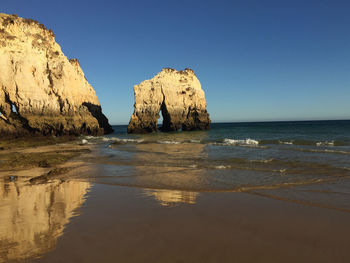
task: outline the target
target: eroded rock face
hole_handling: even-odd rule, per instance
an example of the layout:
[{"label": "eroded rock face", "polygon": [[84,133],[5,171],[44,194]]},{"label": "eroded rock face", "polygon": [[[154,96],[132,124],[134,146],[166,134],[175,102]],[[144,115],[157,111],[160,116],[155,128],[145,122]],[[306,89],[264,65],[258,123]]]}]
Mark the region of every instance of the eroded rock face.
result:
[{"label": "eroded rock face", "polygon": [[146,80],[138,85],[134,86],[135,101],[134,112],[131,118],[128,128],[128,133],[145,133],[157,131],[157,122],[160,116],[159,113],[161,112],[163,116],[163,124],[161,130],[164,131],[191,130],[206,130],[210,128],[210,120],[209,115],[206,109],[206,105],[205,94],[197,77],[191,69],[186,69],[182,71],[167,68],[164,69],[151,80]]},{"label": "eroded rock face", "polygon": [[31,133],[60,135],[69,134],[75,135],[82,134],[88,134],[97,135],[111,132],[112,129],[103,113],[95,92],[86,79],[78,61],[74,59],[68,60],[62,52],[60,47],[55,41],[53,32],[34,20],[20,18],[14,15],[0,14],[0,135],[13,134],[31,134]]}]

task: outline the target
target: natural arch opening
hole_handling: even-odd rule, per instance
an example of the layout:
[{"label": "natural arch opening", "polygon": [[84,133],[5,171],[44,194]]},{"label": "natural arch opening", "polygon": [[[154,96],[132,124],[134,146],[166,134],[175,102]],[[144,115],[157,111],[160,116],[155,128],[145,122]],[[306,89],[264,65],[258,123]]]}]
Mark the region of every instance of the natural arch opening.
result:
[{"label": "natural arch opening", "polygon": [[163,123],[163,113],[162,115],[161,110],[159,116],[159,117],[157,121],[158,130],[159,129],[162,127]]},{"label": "natural arch opening", "polygon": [[[1,118],[7,121],[9,117],[10,117],[18,116],[18,110],[16,106],[13,102],[9,100],[8,96],[5,97],[7,105],[5,105],[5,110],[1,105],[0,108],[0,118]],[[10,110],[9,112],[8,110],[9,108]],[[7,111],[6,110],[7,107]],[[15,115],[12,115],[13,114]]]},{"label": "natural arch opening", "polygon": [[161,106],[160,112],[161,117],[158,119],[162,119],[162,126],[160,128],[161,131],[169,131],[171,130],[170,125],[170,115],[168,111],[164,99],[163,102]]},{"label": "natural arch opening", "polygon": [[12,103],[11,104],[11,109],[12,113],[14,113],[18,114],[16,106]]}]

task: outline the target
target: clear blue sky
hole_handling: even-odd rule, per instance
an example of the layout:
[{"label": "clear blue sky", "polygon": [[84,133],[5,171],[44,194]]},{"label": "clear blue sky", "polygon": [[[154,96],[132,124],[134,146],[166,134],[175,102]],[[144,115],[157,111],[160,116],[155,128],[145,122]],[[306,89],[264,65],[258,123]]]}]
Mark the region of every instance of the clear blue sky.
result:
[{"label": "clear blue sky", "polygon": [[87,78],[94,88],[106,114],[112,124],[127,124],[133,110],[133,86],[146,79],[150,79],[164,67],[183,69],[187,67],[194,69],[206,93],[209,114],[214,122],[233,121],[297,120],[312,119],[350,119],[350,1],[295,0],[291,1],[278,0],[274,1],[251,0],[233,1],[161,0],[113,1],[101,0],[97,1],[67,0],[54,1],[22,0],[1,0],[0,12],[17,14],[22,17],[36,19],[54,31],[56,38],[66,56],[70,58],[78,58]]}]

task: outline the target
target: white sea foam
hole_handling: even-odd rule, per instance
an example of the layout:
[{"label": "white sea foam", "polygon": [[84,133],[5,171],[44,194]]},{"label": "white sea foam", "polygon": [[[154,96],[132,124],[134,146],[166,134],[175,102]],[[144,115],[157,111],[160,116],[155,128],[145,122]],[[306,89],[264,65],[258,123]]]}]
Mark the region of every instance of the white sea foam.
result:
[{"label": "white sea foam", "polygon": [[131,139],[123,138],[111,137],[107,138],[109,137],[105,137],[101,140],[108,142],[112,142],[127,143],[140,143],[144,141],[143,139]]},{"label": "white sea foam", "polygon": [[225,145],[258,145],[259,143],[259,141],[248,138],[249,139],[242,140],[226,139],[225,138],[223,142],[224,144]]},{"label": "white sea foam", "polygon": [[271,158],[269,159],[255,160],[250,161],[252,162],[265,163],[269,163],[273,161],[275,159]]},{"label": "white sea foam", "polygon": [[318,142],[317,141],[316,146],[334,146],[334,141],[329,141],[331,142],[327,141],[324,141],[326,142]]},{"label": "white sea foam", "polygon": [[229,169],[230,167],[231,166],[219,165],[214,167],[216,168],[214,169]]},{"label": "white sea foam", "polygon": [[158,141],[158,143],[163,144],[180,144],[180,142],[174,141]]},{"label": "white sea foam", "polygon": [[100,137],[94,136],[85,136],[85,139],[89,140],[93,139],[97,139]]},{"label": "white sea foam", "polygon": [[279,139],[279,143],[282,144],[288,145],[292,145],[294,143],[291,141],[280,141]]}]

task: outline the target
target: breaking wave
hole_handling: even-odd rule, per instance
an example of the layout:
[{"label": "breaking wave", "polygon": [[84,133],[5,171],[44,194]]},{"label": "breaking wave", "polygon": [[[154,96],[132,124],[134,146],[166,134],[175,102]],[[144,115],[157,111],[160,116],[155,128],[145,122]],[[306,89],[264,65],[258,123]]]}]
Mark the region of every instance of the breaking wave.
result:
[{"label": "breaking wave", "polygon": [[225,165],[227,166],[223,165],[219,165],[214,167],[216,169],[229,169],[232,167],[228,165],[229,166]]},{"label": "breaking wave", "polygon": [[226,139],[224,139],[223,144],[228,145],[258,145],[259,143],[259,141],[248,138],[249,139],[242,140]]},{"label": "breaking wave", "polygon": [[279,145],[277,144],[284,145],[288,145],[307,146],[313,146],[324,147],[343,146],[349,146],[350,144],[350,143],[343,141],[318,141],[308,140],[297,139],[293,140],[263,140],[259,141],[259,144],[264,145],[269,145],[267,144],[275,145]]},{"label": "breaking wave", "polygon": [[174,141],[157,141],[157,143],[164,144],[179,144],[182,142]]},{"label": "breaking wave", "polygon": [[291,141],[279,141],[279,144],[292,145],[293,145],[293,142]]},{"label": "breaking wave", "polygon": [[103,138],[103,141],[113,142],[111,143],[116,144],[126,144],[130,143],[132,144],[137,143],[141,143],[145,140],[141,139],[122,139],[114,137],[110,138]]},{"label": "breaking wave", "polygon": [[[183,144],[201,144],[223,146],[241,146],[252,147],[267,148],[267,145],[276,145],[295,146],[315,146],[319,148],[320,152],[349,154],[349,152],[343,151],[336,151],[328,148],[340,146],[349,146],[350,142],[342,141],[323,141],[301,140],[282,140],[278,139],[274,140],[260,140],[251,138],[241,139],[226,138],[222,139],[188,139],[184,140],[178,139],[171,139],[163,138],[165,139],[153,138],[130,138],[108,137],[101,136],[99,137],[90,136],[86,136],[82,138],[81,143],[85,144],[97,141],[109,142],[116,145],[121,144],[151,144],[149,143],[174,145]],[[317,150],[311,150],[314,151],[319,151]]]},{"label": "breaking wave", "polygon": [[316,146],[334,146],[334,141],[329,142],[327,141],[323,142],[318,142],[317,141]]}]

